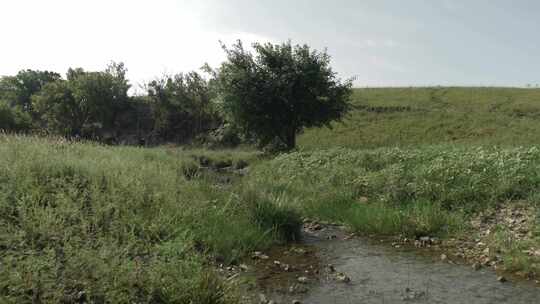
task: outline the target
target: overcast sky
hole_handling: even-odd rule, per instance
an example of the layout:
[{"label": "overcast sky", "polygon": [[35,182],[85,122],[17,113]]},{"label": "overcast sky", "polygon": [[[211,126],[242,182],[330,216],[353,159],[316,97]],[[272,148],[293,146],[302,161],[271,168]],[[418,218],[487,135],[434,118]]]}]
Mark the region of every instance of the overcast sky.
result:
[{"label": "overcast sky", "polygon": [[229,44],[239,38],[246,42],[280,42],[291,39],[293,43],[306,43],[318,49],[326,48],[333,59],[334,68],[342,78],[356,77],[356,86],[465,85],[496,85],[521,86],[540,83],[540,1],[531,0],[278,0],[33,0],[0,0],[0,75],[14,74],[21,69],[45,69],[65,73],[68,67],[81,67],[91,70],[102,70],[110,60],[124,62],[129,70],[129,76],[133,83],[139,83],[159,75],[197,69],[207,62],[216,67],[224,58],[218,40]]}]

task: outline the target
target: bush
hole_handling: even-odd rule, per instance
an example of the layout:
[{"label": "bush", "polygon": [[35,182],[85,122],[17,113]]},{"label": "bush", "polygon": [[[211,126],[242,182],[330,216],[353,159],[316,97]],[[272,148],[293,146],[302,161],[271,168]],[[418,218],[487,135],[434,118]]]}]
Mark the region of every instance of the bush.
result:
[{"label": "bush", "polygon": [[25,132],[30,130],[32,122],[29,114],[20,110],[16,108],[10,107],[7,103],[0,100],[0,129],[9,132]]}]

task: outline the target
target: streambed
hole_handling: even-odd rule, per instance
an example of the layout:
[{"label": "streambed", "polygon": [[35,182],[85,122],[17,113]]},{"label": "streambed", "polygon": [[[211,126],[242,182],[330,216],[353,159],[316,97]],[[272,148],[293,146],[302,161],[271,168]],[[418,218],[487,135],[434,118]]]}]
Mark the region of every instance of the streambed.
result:
[{"label": "streambed", "polygon": [[[384,303],[515,303],[540,303],[540,287],[530,282],[498,282],[496,273],[491,269],[474,270],[469,266],[452,264],[428,254],[419,254],[417,250],[392,248],[387,245],[376,244],[371,240],[359,238],[347,239],[339,229],[328,227],[321,231],[305,233],[303,246],[312,250],[314,256],[309,256],[305,259],[320,266],[320,271],[304,275],[310,280],[305,289],[299,293],[288,292],[282,288],[272,290],[268,283],[272,281],[271,275],[265,274],[265,297],[278,303],[290,303],[294,300],[299,300],[303,303],[319,304]],[[276,277],[275,282],[276,286],[286,284],[298,286],[296,279],[304,273],[293,273],[290,277],[284,276]],[[348,284],[335,278],[338,273],[345,273],[351,280]],[[269,260],[280,259],[275,254]],[[334,269],[330,270],[324,265],[332,265]]]}]

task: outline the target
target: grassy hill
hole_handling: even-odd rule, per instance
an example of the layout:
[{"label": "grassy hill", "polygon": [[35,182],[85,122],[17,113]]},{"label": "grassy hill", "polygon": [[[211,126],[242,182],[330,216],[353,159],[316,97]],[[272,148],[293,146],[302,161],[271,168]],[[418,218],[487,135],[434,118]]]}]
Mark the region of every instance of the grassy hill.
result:
[{"label": "grassy hill", "polygon": [[338,146],[352,148],[372,148],[394,146],[413,146],[421,144],[436,144],[445,143],[491,145],[514,146],[540,143],[540,89],[498,88],[381,88],[355,89],[353,99],[355,108],[343,122],[334,124],[333,131],[325,128],[308,130],[298,138],[300,148],[311,150]]}]

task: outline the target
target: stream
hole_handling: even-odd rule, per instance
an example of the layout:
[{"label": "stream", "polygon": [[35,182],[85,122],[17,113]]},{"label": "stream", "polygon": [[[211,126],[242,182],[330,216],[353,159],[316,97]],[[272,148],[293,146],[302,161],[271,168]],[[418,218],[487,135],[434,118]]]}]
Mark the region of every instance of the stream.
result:
[{"label": "stream", "polygon": [[[491,303],[527,303],[540,303],[540,287],[530,282],[498,282],[496,273],[487,267],[476,271],[469,266],[452,264],[432,255],[419,253],[419,250],[391,248],[387,245],[376,244],[371,240],[359,238],[346,239],[338,229],[326,228],[321,231],[305,233],[303,247],[312,248],[321,268],[330,264],[336,269],[321,271],[317,279],[310,280],[305,292],[293,294],[281,291],[277,292],[266,290],[268,297],[277,303],[291,303],[294,299],[306,304],[396,303]],[[281,281],[288,280],[285,284],[294,284],[299,274],[294,274],[291,278],[281,277],[275,280]],[[350,278],[349,284],[335,279],[337,273],[343,273]]]}]

